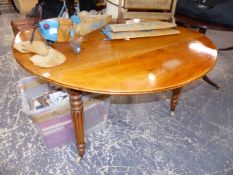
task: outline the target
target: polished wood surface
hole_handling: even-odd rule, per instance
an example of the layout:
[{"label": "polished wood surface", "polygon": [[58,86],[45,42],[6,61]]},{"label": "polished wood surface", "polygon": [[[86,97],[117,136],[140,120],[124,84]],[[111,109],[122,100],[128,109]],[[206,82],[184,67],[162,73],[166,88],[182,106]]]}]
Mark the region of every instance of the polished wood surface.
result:
[{"label": "polished wood surface", "polygon": [[178,105],[179,99],[181,92],[181,88],[176,88],[178,89],[174,89],[172,92],[171,105],[171,111],[174,112],[177,105]]},{"label": "polished wood surface", "polygon": [[70,106],[72,118],[72,121],[75,134],[76,142],[76,144],[80,157],[84,157],[83,156],[85,152],[85,149],[86,145],[84,139],[84,130],[83,108],[83,104],[81,92],[75,90],[69,89],[68,90],[70,102]]},{"label": "polished wood surface", "polygon": [[[138,94],[151,93],[175,89],[190,83],[195,80],[204,76],[215,65],[217,57],[217,51],[215,46],[205,35],[183,28],[177,28],[182,34],[170,36],[143,38],[128,40],[106,41],[105,36],[98,31],[92,33],[82,38],[80,43],[82,50],[80,54],[74,54],[71,46],[67,43],[57,43],[52,46],[67,56],[67,61],[63,64],[57,67],[49,68],[41,68],[32,64],[28,59],[34,54],[22,54],[13,49],[13,52],[18,63],[30,72],[49,81],[63,86],[69,88],[82,91],[109,94]],[[26,31],[19,33],[16,37],[15,42],[19,42],[23,40],[29,40],[30,35],[30,31]],[[35,38],[39,38],[38,32]]]},{"label": "polished wood surface", "polygon": [[[82,38],[80,42],[82,49],[81,53],[77,55],[74,54],[71,47],[68,43],[57,43],[52,46],[67,56],[67,61],[63,64],[59,66],[51,68],[41,68],[32,64],[28,59],[34,54],[22,54],[13,49],[14,56],[20,65],[30,72],[46,80],[68,88],[72,118],[78,151],[81,158],[85,152],[85,147],[83,121],[83,104],[81,96],[81,91],[92,92],[107,94],[141,94],[158,92],[168,90],[172,90],[171,111],[173,112],[177,106],[182,86],[186,85],[199,78],[203,77],[215,65],[217,57],[217,51],[213,43],[203,34],[182,28],[177,29],[182,33],[178,35],[134,39],[130,40],[122,40],[106,41],[105,36],[98,31],[92,33]],[[30,39],[31,31],[24,31],[17,35],[14,42],[20,42]],[[34,38],[42,39],[37,31]]]}]

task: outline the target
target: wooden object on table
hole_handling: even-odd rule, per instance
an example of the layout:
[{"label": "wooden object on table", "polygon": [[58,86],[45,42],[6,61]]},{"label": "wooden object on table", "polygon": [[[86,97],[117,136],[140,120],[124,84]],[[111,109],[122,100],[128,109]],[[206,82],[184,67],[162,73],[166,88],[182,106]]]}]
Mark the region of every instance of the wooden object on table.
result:
[{"label": "wooden object on table", "polygon": [[177,0],[119,0],[119,5],[118,18],[120,21],[124,19],[146,19],[163,20],[168,21],[175,22],[174,17],[176,6]]},{"label": "wooden object on table", "polygon": [[20,31],[33,29],[34,27],[35,22],[36,18],[27,18],[23,19],[19,19],[13,20],[11,21],[11,25],[14,35],[15,35]]},{"label": "wooden object on table", "polygon": [[[49,68],[47,69],[38,67],[32,64],[29,59],[33,54],[22,54],[13,49],[13,53],[18,63],[26,70],[48,81],[76,91],[69,91],[70,96],[74,97],[71,101],[71,108],[73,120],[73,124],[76,132],[81,134],[76,134],[76,139],[80,156],[82,157],[85,149],[84,138],[82,112],[80,92],[90,92],[104,94],[126,95],[155,93],[165,91],[172,91],[175,89],[181,88],[206,75],[214,66],[217,60],[217,51],[214,43],[204,35],[178,26],[178,30],[181,31],[180,35],[175,35],[159,37],[140,38],[128,41],[124,40],[108,41],[104,40],[105,36],[98,30],[91,33],[83,37],[80,44],[83,49],[78,55],[73,53],[69,43],[56,43],[52,46],[61,52],[67,57],[67,61],[58,67]],[[15,41],[21,40],[24,41],[30,39],[31,31],[23,31],[17,35]],[[172,101],[172,106],[176,106],[178,102],[178,98]],[[41,39],[36,30],[35,37],[36,40]]]}]

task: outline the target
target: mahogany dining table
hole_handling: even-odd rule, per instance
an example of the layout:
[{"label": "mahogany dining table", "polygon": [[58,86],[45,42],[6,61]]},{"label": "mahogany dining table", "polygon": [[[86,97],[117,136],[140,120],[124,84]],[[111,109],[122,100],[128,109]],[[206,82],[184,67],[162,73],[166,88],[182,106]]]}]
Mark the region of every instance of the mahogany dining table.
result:
[{"label": "mahogany dining table", "polygon": [[[103,94],[118,95],[123,95],[146,94],[167,91],[172,91],[171,104],[171,111],[174,111],[177,106],[182,87],[202,78],[206,81],[209,78],[205,75],[215,66],[217,59],[217,49],[211,40],[206,36],[200,33],[187,29],[181,27],[177,27],[181,34],[166,36],[141,38],[126,40],[106,40],[105,35],[98,30],[80,38],[81,51],[78,55],[74,53],[69,43],[55,43],[51,46],[64,54],[67,58],[66,62],[59,66],[50,68],[41,68],[33,64],[29,59],[33,54],[31,53],[24,54],[17,51],[13,48],[13,53],[18,63],[29,72],[49,82],[65,87],[69,93],[71,112],[78,152],[81,157],[85,154],[85,138],[83,124],[83,109],[82,92],[87,92]],[[16,35],[14,42],[18,43],[29,40],[32,31],[22,31]],[[37,30],[34,39],[41,40],[40,34]]]}]

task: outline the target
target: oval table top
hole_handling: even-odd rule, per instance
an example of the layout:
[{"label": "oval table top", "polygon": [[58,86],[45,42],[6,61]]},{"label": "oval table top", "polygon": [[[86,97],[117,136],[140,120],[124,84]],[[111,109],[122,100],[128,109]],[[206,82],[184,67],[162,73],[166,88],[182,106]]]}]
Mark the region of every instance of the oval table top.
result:
[{"label": "oval table top", "polygon": [[[140,94],[158,92],[175,89],[188,84],[195,80],[204,76],[207,72],[211,70],[215,64],[217,59],[217,51],[215,45],[205,36],[197,32],[187,29],[178,27],[180,34],[167,36],[142,38],[127,40],[105,40],[105,35],[99,30],[91,33],[85,36],[80,39],[81,49],[80,54],[74,54],[72,48],[69,43],[54,43],[53,47],[63,53],[67,58],[66,62],[59,66],[51,68],[42,68],[34,65],[29,59],[33,54],[23,54],[13,49],[14,56],[19,64],[28,71],[50,82],[60,85],[64,87],[87,92],[91,92],[107,94]],[[19,42],[29,40],[32,31],[23,31],[17,35],[14,42]],[[35,38],[40,39],[39,33],[36,32]]]}]

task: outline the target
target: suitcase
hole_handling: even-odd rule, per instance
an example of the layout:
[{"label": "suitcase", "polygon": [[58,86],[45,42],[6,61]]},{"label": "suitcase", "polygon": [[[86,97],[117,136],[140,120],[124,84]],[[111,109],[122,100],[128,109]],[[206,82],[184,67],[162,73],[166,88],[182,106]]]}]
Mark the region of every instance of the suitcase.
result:
[{"label": "suitcase", "polygon": [[33,29],[36,18],[26,18],[24,19],[20,19],[12,20],[11,23],[12,29],[15,36],[18,32],[25,30]]}]

